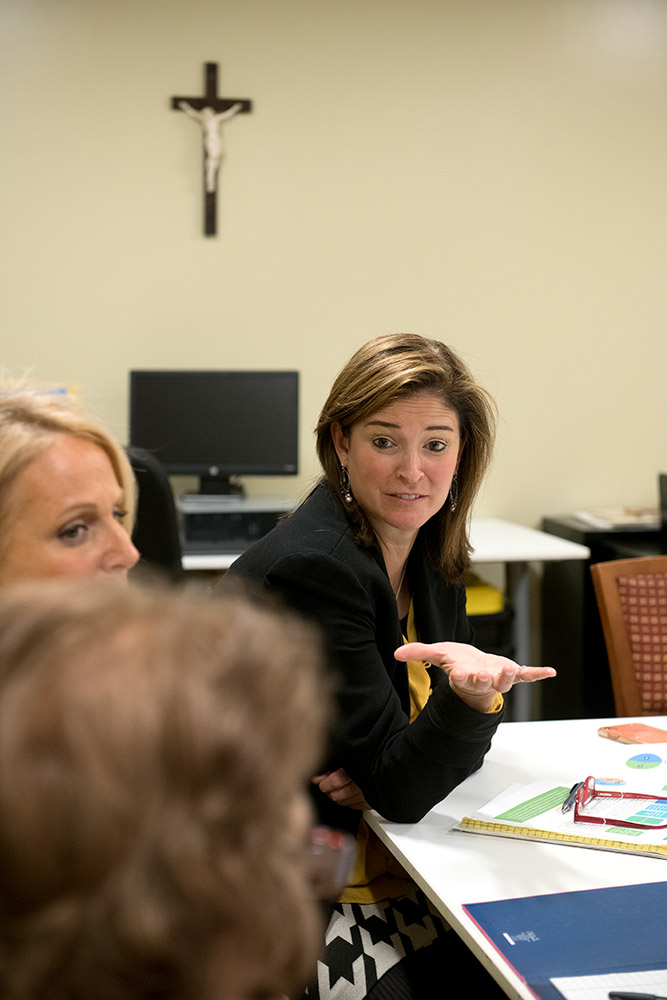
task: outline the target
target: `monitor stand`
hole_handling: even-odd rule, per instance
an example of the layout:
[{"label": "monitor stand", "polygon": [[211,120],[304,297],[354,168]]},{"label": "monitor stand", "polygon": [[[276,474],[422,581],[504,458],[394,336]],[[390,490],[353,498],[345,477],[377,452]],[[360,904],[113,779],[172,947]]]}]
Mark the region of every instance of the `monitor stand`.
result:
[{"label": "monitor stand", "polygon": [[206,496],[232,497],[237,499],[245,496],[245,488],[241,483],[232,482],[231,476],[222,474],[214,475],[209,474],[200,476],[199,495]]}]

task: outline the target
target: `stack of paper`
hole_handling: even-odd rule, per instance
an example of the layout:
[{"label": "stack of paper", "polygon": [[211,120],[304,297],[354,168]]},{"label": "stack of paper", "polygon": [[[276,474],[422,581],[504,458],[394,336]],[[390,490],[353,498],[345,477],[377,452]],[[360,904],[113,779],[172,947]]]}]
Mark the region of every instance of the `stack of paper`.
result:
[{"label": "stack of paper", "polygon": [[[584,847],[656,856],[667,858],[667,829],[636,829],[617,826],[612,823],[603,825],[574,822],[574,810],[562,813],[562,805],[570,790],[568,786],[542,782],[535,782],[527,785],[513,785],[470,816],[465,816],[455,828],[467,832],[516,838],[535,839]],[[658,824],[667,822],[667,803],[651,799],[645,786],[639,784],[633,787],[643,789],[646,799],[620,799],[594,798],[585,811],[611,819],[632,819],[636,822]],[[613,779],[605,779],[610,785],[621,784]],[[601,786],[603,779],[597,779],[596,784]],[[624,785],[626,791],[633,786]]]}]

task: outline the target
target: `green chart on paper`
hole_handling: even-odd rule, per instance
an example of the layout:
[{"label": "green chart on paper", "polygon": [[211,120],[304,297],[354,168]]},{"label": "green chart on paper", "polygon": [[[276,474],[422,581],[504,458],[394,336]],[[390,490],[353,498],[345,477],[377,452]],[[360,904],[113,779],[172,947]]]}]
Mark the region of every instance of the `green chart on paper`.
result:
[{"label": "green chart on paper", "polygon": [[558,786],[518,804],[495,818],[499,820],[510,821],[520,823],[531,820],[555,807],[562,804],[569,791],[568,786]]}]

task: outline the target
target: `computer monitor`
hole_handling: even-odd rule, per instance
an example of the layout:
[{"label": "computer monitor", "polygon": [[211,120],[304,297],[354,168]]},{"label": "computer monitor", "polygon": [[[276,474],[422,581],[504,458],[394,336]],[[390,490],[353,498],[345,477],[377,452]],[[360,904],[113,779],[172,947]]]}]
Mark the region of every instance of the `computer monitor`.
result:
[{"label": "computer monitor", "polygon": [[297,475],[298,468],[298,371],[223,370],[132,370],[130,374],[129,403],[129,444],[151,451],[171,475],[195,475],[200,477],[200,493],[243,493],[242,488],[231,481],[231,477],[250,475]]}]

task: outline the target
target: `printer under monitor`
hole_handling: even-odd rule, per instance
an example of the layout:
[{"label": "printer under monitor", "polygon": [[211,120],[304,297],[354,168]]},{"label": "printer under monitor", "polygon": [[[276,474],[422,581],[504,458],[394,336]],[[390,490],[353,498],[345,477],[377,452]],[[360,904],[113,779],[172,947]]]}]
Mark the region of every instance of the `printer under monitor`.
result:
[{"label": "printer under monitor", "polygon": [[213,554],[222,553],[239,554],[273,528],[281,517],[294,508],[295,501],[264,498],[247,498],[236,496],[217,496],[201,494],[187,494],[177,499],[177,506],[182,518],[182,541],[184,554]]}]

